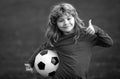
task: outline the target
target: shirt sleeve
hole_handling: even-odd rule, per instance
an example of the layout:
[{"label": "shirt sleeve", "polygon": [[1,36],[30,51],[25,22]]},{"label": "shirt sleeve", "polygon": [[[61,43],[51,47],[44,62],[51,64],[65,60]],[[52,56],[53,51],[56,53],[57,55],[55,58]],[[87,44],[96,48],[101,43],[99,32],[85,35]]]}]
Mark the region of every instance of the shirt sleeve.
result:
[{"label": "shirt sleeve", "polygon": [[104,31],[100,28],[96,26],[93,26],[95,30],[96,39],[95,37],[94,42],[94,46],[108,47],[111,47],[113,45],[113,41],[111,37]]},{"label": "shirt sleeve", "polygon": [[36,55],[41,51],[47,49],[52,49],[53,47],[53,46],[50,42],[46,42],[44,43],[35,50],[33,54],[28,60],[29,61],[25,62],[30,64],[32,68],[34,67],[34,63]]}]

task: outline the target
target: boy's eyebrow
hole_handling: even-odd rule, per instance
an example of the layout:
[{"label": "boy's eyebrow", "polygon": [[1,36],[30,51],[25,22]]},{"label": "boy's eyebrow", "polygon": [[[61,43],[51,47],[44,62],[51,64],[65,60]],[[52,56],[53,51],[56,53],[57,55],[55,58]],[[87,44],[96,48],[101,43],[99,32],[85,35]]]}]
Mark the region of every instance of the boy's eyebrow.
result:
[{"label": "boy's eyebrow", "polygon": [[[70,17],[72,16],[70,15],[63,15],[66,16],[67,18]],[[64,18],[62,17],[64,16],[60,17],[60,18]]]}]

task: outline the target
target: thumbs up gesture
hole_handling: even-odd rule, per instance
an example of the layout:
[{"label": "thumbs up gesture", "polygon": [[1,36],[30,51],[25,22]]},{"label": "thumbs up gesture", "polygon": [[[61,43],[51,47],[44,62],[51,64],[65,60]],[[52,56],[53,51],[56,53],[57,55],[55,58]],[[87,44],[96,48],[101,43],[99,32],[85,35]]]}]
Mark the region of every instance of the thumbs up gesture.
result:
[{"label": "thumbs up gesture", "polygon": [[91,18],[89,21],[89,25],[86,29],[86,31],[90,34],[94,35],[95,34],[95,30],[91,22]]}]

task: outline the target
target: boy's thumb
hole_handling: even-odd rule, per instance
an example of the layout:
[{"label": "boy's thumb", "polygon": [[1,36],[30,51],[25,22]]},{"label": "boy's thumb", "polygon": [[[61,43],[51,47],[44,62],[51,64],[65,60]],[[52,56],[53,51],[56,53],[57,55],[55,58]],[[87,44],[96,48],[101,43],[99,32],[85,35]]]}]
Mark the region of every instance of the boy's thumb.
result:
[{"label": "boy's thumb", "polygon": [[92,26],[91,19],[89,21],[89,27],[91,27]]}]

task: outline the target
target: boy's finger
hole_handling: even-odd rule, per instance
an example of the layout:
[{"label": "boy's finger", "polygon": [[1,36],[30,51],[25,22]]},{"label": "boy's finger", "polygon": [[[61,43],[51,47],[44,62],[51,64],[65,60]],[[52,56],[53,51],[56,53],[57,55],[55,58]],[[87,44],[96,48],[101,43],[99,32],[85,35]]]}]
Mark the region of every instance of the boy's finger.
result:
[{"label": "boy's finger", "polygon": [[89,23],[89,27],[93,26],[92,25],[91,21],[92,21],[90,18]]},{"label": "boy's finger", "polygon": [[26,66],[30,66],[30,64],[23,64]]},{"label": "boy's finger", "polygon": [[86,31],[90,31],[91,30],[89,26],[86,30]]}]

